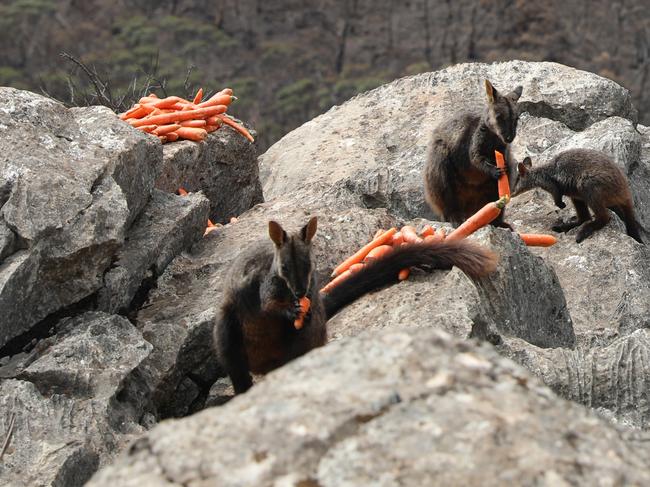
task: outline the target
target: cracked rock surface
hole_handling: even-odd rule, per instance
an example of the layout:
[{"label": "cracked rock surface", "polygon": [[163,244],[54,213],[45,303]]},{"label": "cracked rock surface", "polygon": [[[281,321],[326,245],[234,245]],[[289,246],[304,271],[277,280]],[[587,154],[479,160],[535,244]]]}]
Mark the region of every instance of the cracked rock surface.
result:
[{"label": "cracked rock surface", "polygon": [[370,485],[502,485],[506,484],[579,485],[645,484],[650,481],[648,451],[627,439],[619,429],[583,407],[558,398],[527,371],[499,355],[490,346],[455,339],[447,334],[433,329],[385,330],[331,343],[273,373],[251,391],[219,408],[212,408],[185,419],[164,422],[138,440],[118,462],[95,475],[88,486],[241,486],[303,485],[327,487]]}]

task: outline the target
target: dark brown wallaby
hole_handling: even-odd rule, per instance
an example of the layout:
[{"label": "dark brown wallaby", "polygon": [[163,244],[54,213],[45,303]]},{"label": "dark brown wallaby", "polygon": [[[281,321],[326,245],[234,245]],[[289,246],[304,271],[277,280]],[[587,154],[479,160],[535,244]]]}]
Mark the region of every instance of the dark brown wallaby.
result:
[{"label": "dark brown wallaby", "polygon": [[[455,118],[444,122],[434,129],[429,145],[424,173],[426,199],[432,210],[444,220],[458,225],[464,221],[489,202],[498,199],[497,180],[504,171],[496,167],[494,151],[499,150],[509,161],[508,146],[515,138],[519,114],[517,102],[524,89],[520,86],[507,95],[501,95],[487,79],[485,85],[488,104],[483,115],[472,113],[463,113]],[[503,219],[504,211],[491,223],[495,226],[511,228]]]},{"label": "dark brown wallaby", "polygon": [[[314,216],[298,233],[289,235],[277,222],[269,222],[270,241],[261,241],[244,251],[233,263],[226,281],[223,302],[220,315],[215,322],[214,341],[218,359],[231,379],[236,394],[244,392],[253,385],[250,373],[264,374],[325,343],[327,338],[326,321],[343,307],[363,295],[398,280],[398,273],[403,268],[419,266],[430,269],[447,269],[455,265],[471,277],[477,277],[495,270],[496,256],[491,252],[466,241],[412,244],[399,247],[384,258],[370,262],[327,294],[321,294],[313,271],[311,259],[311,243],[317,228],[317,220]],[[311,300],[311,306],[301,329],[296,329],[294,323],[299,311],[299,299],[305,296]]]},{"label": "dark brown wallaby", "polygon": [[[607,224],[610,219],[609,209],[615,212],[625,224],[627,234],[642,244],[638,223],[634,214],[632,197],[626,177],[613,160],[603,153],[588,149],[573,149],[557,154],[550,163],[533,168],[529,156],[517,165],[518,177],[511,195],[516,196],[534,188],[540,188],[550,193],[553,197],[555,205],[564,209],[566,205],[561,198],[565,195],[570,198],[576,210],[576,216],[565,222],[560,220],[551,228],[556,232],[565,232],[581,225],[575,240],[579,243]],[[589,208],[594,212],[594,220],[590,216]]]}]

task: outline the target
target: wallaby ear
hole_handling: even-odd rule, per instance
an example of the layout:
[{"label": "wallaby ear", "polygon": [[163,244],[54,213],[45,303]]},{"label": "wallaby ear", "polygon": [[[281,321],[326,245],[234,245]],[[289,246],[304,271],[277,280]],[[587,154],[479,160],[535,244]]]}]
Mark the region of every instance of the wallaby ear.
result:
[{"label": "wallaby ear", "polygon": [[498,93],[489,80],[485,79],[485,85],[487,98],[489,103],[494,103],[498,97]]},{"label": "wallaby ear", "polygon": [[525,164],[520,162],[517,166],[517,171],[519,176],[525,176],[528,170]]},{"label": "wallaby ear", "polygon": [[313,216],[306,225],[302,228],[300,233],[301,237],[304,242],[309,244],[313,238],[316,232],[317,228],[317,217]]},{"label": "wallaby ear", "polygon": [[514,102],[516,102],[521,96],[523,91],[523,87],[522,86],[518,86],[509,94],[509,98]]},{"label": "wallaby ear", "polygon": [[527,156],[527,157],[524,158],[523,163],[527,168],[531,168],[532,166],[532,162],[531,158]]},{"label": "wallaby ear", "polygon": [[285,243],[287,239],[287,235],[283,228],[282,228],[280,224],[274,221],[269,221],[269,235],[271,239],[277,247],[281,247]]}]

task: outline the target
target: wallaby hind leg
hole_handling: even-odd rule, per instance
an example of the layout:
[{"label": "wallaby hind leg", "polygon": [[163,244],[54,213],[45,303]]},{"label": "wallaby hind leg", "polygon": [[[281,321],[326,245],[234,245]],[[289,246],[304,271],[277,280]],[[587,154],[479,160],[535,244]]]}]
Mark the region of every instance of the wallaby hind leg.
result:
[{"label": "wallaby hind leg", "polygon": [[566,232],[590,220],[591,218],[587,204],[583,201],[574,198],[570,198],[576,211],[576,216],[572,217],[566,221],[560,219],[552,226],[552,230],[561,233]]},{"label": "wallaby hind leg", "polygon": [[629,205],[622,205],[611,208],[621,219],[624,223],[626,227],[626,233],[638,242],[643,243],[640,235],[639,228],[633,209],[631,204]]},{"label": "wallaby hind leg", "polygon": [[224,307],[220,321],[216,324],[215,331],[215,347],[222,366],[230,378],[236,394],[246,392],[253,384],[249,369],[248,360],[244,344],[242,328],[241,324],[234,309],[228,307]]},{"label": "wallaby hind leg", "polygon": [[596,231],[602,228],[610,221],[611,217],[608,209],[601,204],[592,203],[590,206],[594,213],[594,219],[583,224],[579,229],[577,233],[576,240],[578,244],[590,236]]}]

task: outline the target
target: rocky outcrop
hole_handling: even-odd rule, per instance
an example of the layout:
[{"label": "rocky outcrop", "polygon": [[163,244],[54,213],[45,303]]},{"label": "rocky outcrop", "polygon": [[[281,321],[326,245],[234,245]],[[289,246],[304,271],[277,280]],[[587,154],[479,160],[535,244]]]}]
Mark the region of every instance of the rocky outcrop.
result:
[{"label": "rocky outcrop", "polygon": [[386,330],[332,343],[274,372],[245,395],[220,408],[212,408],[184,420],[164,422],[138,440],[118,462],[96,474],[87,486],[198,485],[230,486],[243,485],[269,486],[274,485],[346,486],[367,485],[467,485],[540,484],[555,485],[640,484],[650,482],[648,450],[626,439],[622,431],[583,407],[558,398],[529,373],[488,347],[454,339],[444,332],[429,330]]},{"label": "rocky outcrop", "polygon": [[0,407],[3,430],[6,435],[12,416],[15,422],[9,446],[0,464],[0,476],[4,485],[21,486],[47,485],[72,487],[83,485],[100,465],[104,464],[127,443],[146,431],[141,422],[145,422],[148,409],[147,383],[139,369],[143,360],[151,353],[152,347],[129,321],[122,317],[100,313],[90,313],[57,323],[57,335],[28,355],[14,357],[13,361],[0,368]]},{"label": "rocky outcrop", "polygon": [[163,148],[163,169],[156,183],[156,187],[167,192],[176,192],[180,187],[189,192],[200,191],[210,200],[210,219],[216,223],[229,221],[231,217],[239,215],[254,205],[263,201],[262,192],[259,176],[258,165],[254,163],[257,155],[256,148],[238,133],[228,127],[212,133],[207,144],[198,144],[188,141],[182,141],[172,144],[166,144]]}]

